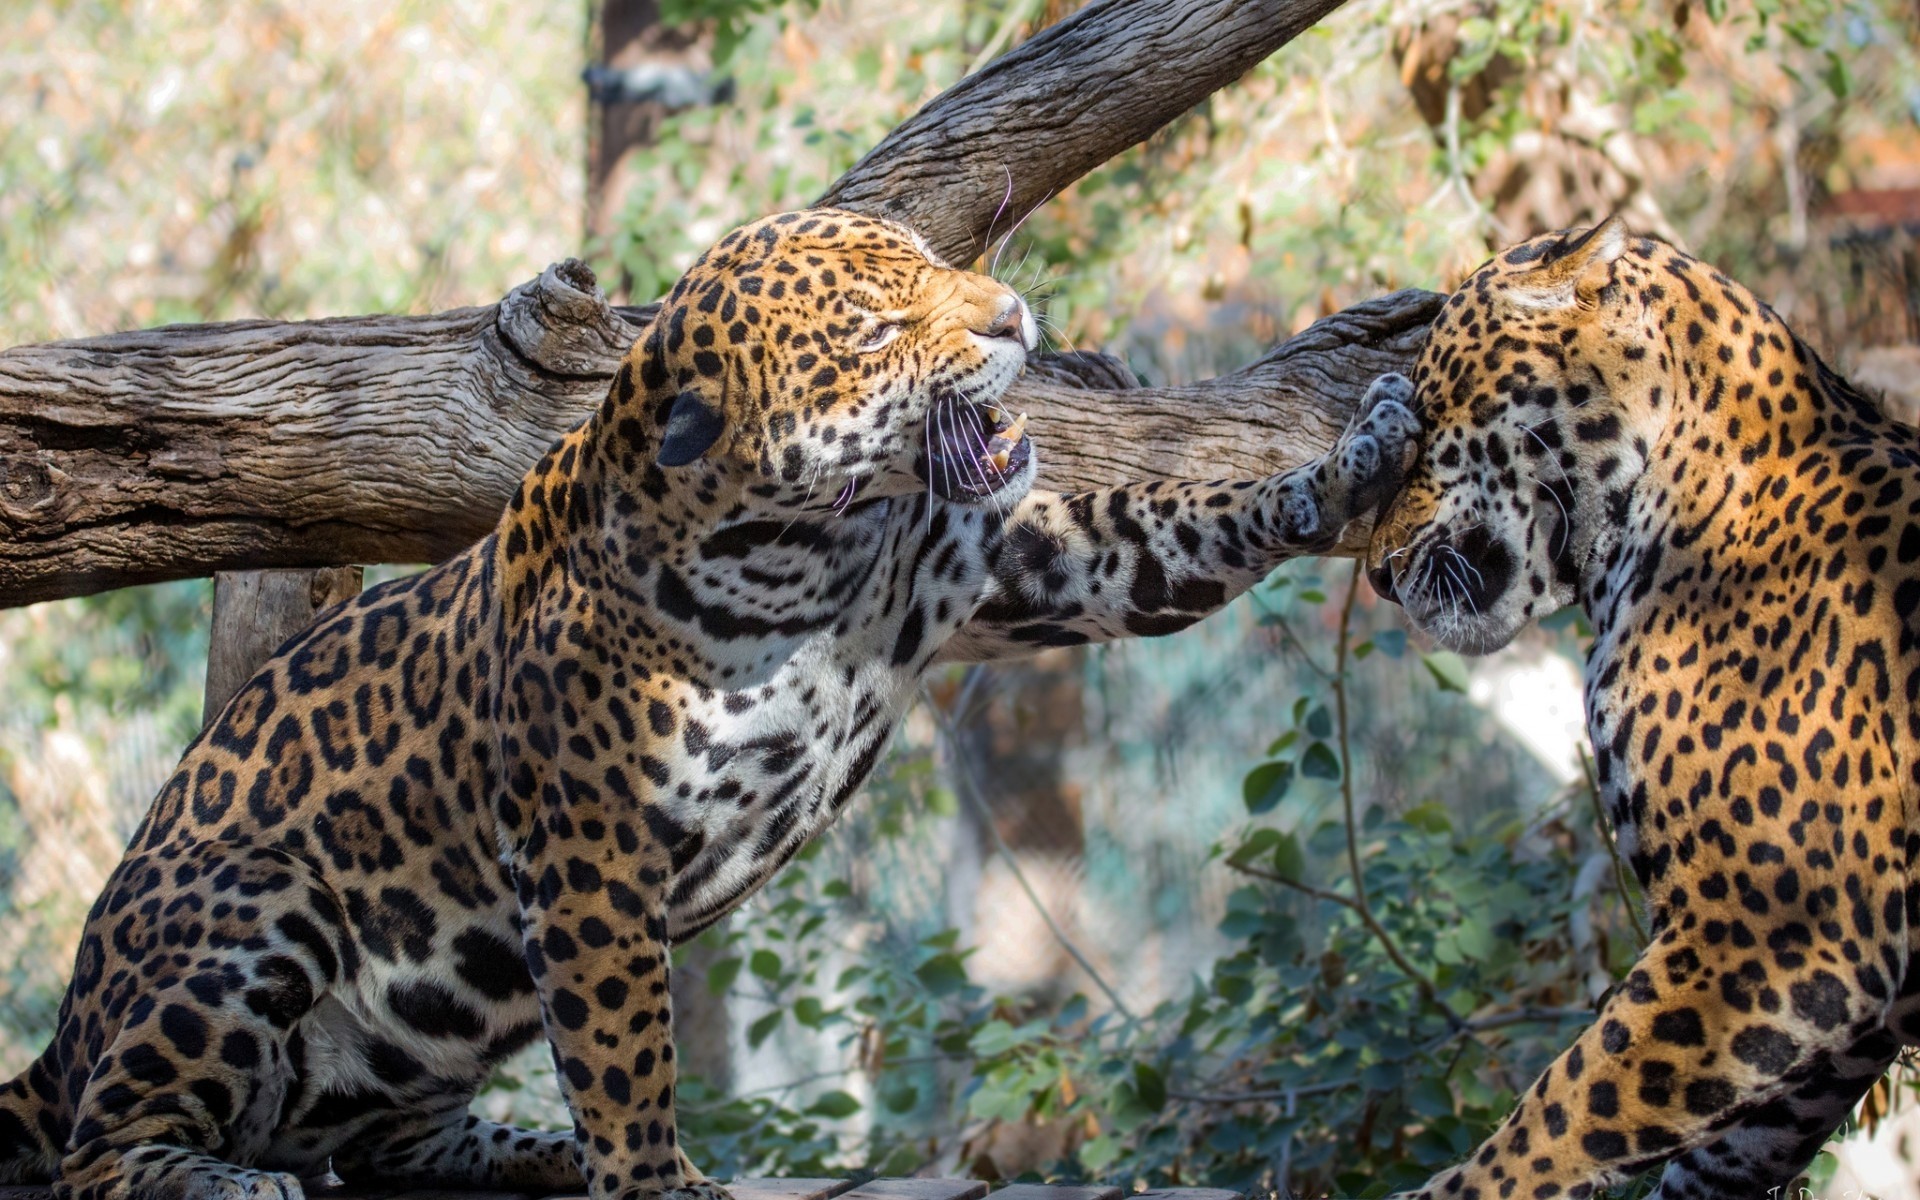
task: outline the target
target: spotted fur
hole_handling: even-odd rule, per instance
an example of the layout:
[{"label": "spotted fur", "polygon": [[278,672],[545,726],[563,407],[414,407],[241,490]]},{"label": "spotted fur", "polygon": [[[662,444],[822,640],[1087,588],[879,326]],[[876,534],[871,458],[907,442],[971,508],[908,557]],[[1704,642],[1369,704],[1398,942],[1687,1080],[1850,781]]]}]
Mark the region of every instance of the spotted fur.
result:
[{"label": "spotted fur", "polygon": [[1920,902],[1913,866],[1920,755],[1920,444],[1828,368],[1768,307],[1723,274],[1658,241],[1631,239],[1616,220],[1583,233],[1538,237],[1494,258],[1449,299],[1414,372],[1417,407],[1431,431],[1415,469],[1377,527],[1368,559],[1376,586],[1401,600],[1414,623],[1463,652],[1497,649],[1534,617],[1579,602],[1594,625],[1585,699],[1600,788],[1622,850],[1647,894],[1652,941],[1594,1023],[1551,1065],[1472,1160],[1431,1180],[1419,1197],[1585,1197],[1662,1164],[1661,1200],[1767,1197],[1791,1182],[1903,1046],[1920,1045],[1920,984],[1911,968]]},{"label": "spotted fur", "polygon": [[[1290,555],[1329,548],[1350,516],[1378,507],[1412,452],[1412,416],[1388,399],[1371,404],[1329,457],[1279,477],[1239,483],[1152,483],[1065,496],[1034,491],[1031,444],[990,412],[1033,347],[1033,319],[1008,287],[941,263],[905,228],[839,211],[774,217],[729,234],[678,283],[594,414],[531,469],[492,535],[461,556],[332,609],[278,652],[184,755],[91,913],[53,1043],[24,1076],[0,1089],[0,1181],[53,1178],[59,1200],[299,1200],[299,1178],[331,1168],[350,1181],[720,1200],[677,1147],[667,950],[733,909],[834,818],[867,778],[930,665],[1018,656],[1038,647],[1169,633],[1218,608]],[[468,1101],[502,1057],[544,1035],[575,1123],[571,1134],[525,1132],[468,1116]]]}]

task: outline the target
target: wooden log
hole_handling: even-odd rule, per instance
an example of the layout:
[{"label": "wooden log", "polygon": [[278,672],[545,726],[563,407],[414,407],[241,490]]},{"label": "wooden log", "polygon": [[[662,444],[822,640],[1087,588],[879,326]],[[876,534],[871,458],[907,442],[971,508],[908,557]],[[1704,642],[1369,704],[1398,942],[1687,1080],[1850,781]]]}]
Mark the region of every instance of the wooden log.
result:
[{"label": "wooden log", "polygon": [[735,1200],[827,1200],[840,1195],[854,1186],[851,1180],[799,1178],[795,1179],[751,1178],[730,1180],[725,1186]]},{"label": "wooden log", "polygon": [[985,1183],[971,1180],[939,1178],[890,1178],[873,1180],[842,1194],[842,1200],[979,1200],[987,1195],[989,1188]]},{"label": "wooden log", "polygon": [[1032,1184],[1014,1183],[993,1193],[993,1200],[1121,1200],[1122,1192],[1119,1187]]},{"label": "wooden log", "polygon": [[[492,306],[432,315],[181,326],[0,351],[0,607],[231,569],[440,560],[485,533],[531,461],[596,403],[650,310],[609,308],[589,270],[569,259]],[[908,220],[954,261],[969,261],[986,237],[1013,177],[1015,212],[1174,119],[1339,4],[1332,0],[1099,0],[932,101],[851,170],[824,199]],[[1244,371],[1183,389],[1073,387],[1074,368],[1030,371],[1011,399],[1034,414],[1045,485],[1070,488],[1166,474],[1245,475],[1295,464],[1327,448],[1373,374],[1408,366],[1438,302],[1426,293],[1404,292],[1328,319]],[[1093,370],[1116,384],[1125,371]]]},{"label": "wooden log", "polygon": [[[531,461],[600,400],[620,357],[651,310],[611,309],[584,265],[568,260],[512,292],[500,306],[420,318],[349,318],[291,324],[245,322],[179,327],[0,352],[0,607],[240,568],[438,561],[486,534]],[[1182,388],[1086,388],[1070,367],[1029,371],[1008,401],[1033,414],[1043,485],[1076,488],[1165,475],[1242,476],[1291,466],[1327,449],[1373,376],[1409,367],[1440,299],[1428,292],[1399,292],[1326,318],[1242,371]],[[1118,381],[1110,367],[1091,375]]]},{"label": "wooden log", "polygon": [[1098,0],[943,92],[890,134],[825,194],[822,202],[898,219],[919,229],[941,254],[957,264],[973,261],[990,237],[1072,181],[1147,137],[1247,71],[1340,6],[1341,0]]},{"label": "wooden log", "polygon": [[359,593],[364,578],[361,567],[281,569],[216,573],[202,724],[210,724],[236,692],[282,643],[308,626],[319,611]]}]

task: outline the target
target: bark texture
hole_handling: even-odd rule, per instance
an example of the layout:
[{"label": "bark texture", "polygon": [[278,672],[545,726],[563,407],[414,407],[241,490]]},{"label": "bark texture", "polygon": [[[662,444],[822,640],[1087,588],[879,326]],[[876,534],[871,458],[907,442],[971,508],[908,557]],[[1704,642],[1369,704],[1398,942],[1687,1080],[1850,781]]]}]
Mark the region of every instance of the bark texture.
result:
[{"label": "bark texture", "polygon": [[1099,0],[950,87],[886,137],[825,194],[823,202],[900,220],[919,229],[937,251],[955,263],[971,262],[995,233],[1004,233],[1023,214],[1077,178],[1146,138],[1240,76],[1340,6],[1345,0]]},{"label": "bark texture", "polygon": [[203,711],[203,726],[209,725],[253,674],[283,643],[306,627],[320,610],[358,594],[363,584],[363,569],[356,566],[305,570],[278,569],[216,573],[208,664]]},{"label": "bark texture", "polygon": [[[597,402],[651,309],[610,308],[587,268],[568,259],[491,306],[425,316],[179,326],[0,351],[0,607],[221,570],[440,560],[488,531],[527,465]],[[1338,5],[1334,0],[1101,0],[957,85],[888,136],[825,199],[913,223],[951,260],[968,261],[984,242],[1013,175],[1012,214],[1173,119]],[[1038,362],[1011,399],[1033,414],[1045,486],[1071,488],[1159,475],[1232,476],[1290,466],[1327,448],[1373,375],[1410,365],[1439,298],[1403,291],[1326,319],[1245,370],[1185,388],[1137,388],[1125,367],[1089,354]]]}]

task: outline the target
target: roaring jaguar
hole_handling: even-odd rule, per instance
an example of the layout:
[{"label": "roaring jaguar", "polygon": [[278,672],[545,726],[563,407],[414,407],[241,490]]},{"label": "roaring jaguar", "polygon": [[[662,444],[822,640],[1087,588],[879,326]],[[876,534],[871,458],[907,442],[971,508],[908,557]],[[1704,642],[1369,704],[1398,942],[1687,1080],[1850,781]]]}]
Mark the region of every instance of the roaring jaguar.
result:
[{"label": "roaring jaguar", "polygon": [[[367,590],[286,643],[185,753],[90,913],[53,1042],[24,1076],[0,1089],[0,1182],[51,1178],[59,1200],[299,1200],[300,1178],[331,1170],[350,1181],[724,1200],[678,1147],[667,952],[738,905],[833,819],[866,780],[929,668],[1181,628],[1217,609],[1288,556],[1326,549],[1397,486],[1418,429],[1391,387],[1377,389],[1328,457],[1262,481],[1143,483],[1067,496],[1031,490],[1037,462],[1024,422],[997,407],[1035,344],[1035,320],[1013,289],[943,263],[906,227],[839,210],[775,215],[728,234],[677,283],[591,415],[532,467],[489,538],[428,572]],[[503,1056],[544,1035],[575,1127],[570,1134],[522,1131],[469,1116],[468,1101]]]},{"label": "roaring jaguar", "polygon": [[1470,1161],[1429,1181],[1420,1198],[1585,1197],[1661,1165],[1656,1197],[1743,1200],[1781,1194],[1900,1051],[1920,1042],[1920,978],[1910,968],[1919,930],[1920,774],[1920,438],[1838,377],[1772,310],[1724,274],[1659,241],[1633,238],[1616,219],[1583,232],[1540,236],[1496,256],[1446,302],[1411,380],[1425,445],[1375,529],[1366,561],[1375,587],[1439,642],[1469,654],[1500,648],[1533,618],[1577,602],[1593,624],[1585,700],[1599,786],[1618,843],[1646,893],[1651,941],[1587,1030],[1551,1065]]}]

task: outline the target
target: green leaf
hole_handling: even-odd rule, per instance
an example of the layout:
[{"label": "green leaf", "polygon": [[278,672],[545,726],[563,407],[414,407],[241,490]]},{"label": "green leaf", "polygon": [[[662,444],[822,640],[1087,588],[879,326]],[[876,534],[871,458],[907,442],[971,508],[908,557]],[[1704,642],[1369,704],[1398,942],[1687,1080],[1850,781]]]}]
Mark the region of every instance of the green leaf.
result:
[{"label": "green leaf", "polygon": [[1841,56],[1831,50],[1825,55],[1826,63],[1821,72],[1821,77],[1836,100],[1846,100],[1852,89],[1851,77],[1845,61]]},{"label": "green leaf", "polygon": [[776,980],[782,972],[782,962],[779,956],[769,949],[763,948],[754,951],[749,962],[749,968],[754,975],[767,980]]},{"label": "green leaf", "polygon": [[1460,656],[1450,651],[1436,651],[1422,655],[1422,660],[1438,687],[1443,691],[1465,693],[1468,689],[1468,678],[1466,664]]},{"label": "green leaf", "polygon": [[1397,660],[1404,655],[1407,644],[1406,634],[1397,628],[1377,632],[1370,640],[1381,653]]},{"label": "green leaf", "polygon": [[1315,742],[1309,746],[1301,758],[1300,773],[1305,778],[1335,781],[1341,778],[1341,764],[1334,752],[1323,742]]},{"label": "green leaf", "polygon": [[1134,1092],[1142,1105],[1152,1111],[1157,1112],[1165,1107],[1167,1099],[1167,1090],[1164,1078],[1156,1068],[1144,1062],[1136,1062],[1134,1066]]},{"label": "green leaf", "polygon": [[742,960],[737,957],[729,957],[713,964],[708,969],[706,975],[706,985],[710,994],[718,996],[724,994],[735,982],[743,966]]},{"label": "green leaf", "polygon": [[1454,1109],[1453,1095],[1441,1080],[1430,1077],[1421,1077],[1412,1081],[1407,1090],[1407,1103],[1416,1114],[1431,1119],[1452,1116]]},{"label": "green leaf", "polygon": [[1325,739],[1333,735],[1333,716],[1324,704],[1317,707],[1308,715],[1305,725],[1307,733],[1312,737]]},{"label": "green leaf", "polygon": [[755,1020],[749,1027],[748,1036],[750,1046],[756,1048],[778,1027],[785,1010],[777,1009]]},{"label": "green leaf", "polygon": [[833,1090],[823,1094],[806,1110],[809,1115],[815,1115],[833,1119],[844,1119],[860,1111],[862,1107],[861,1102],[847,1092],[839,1090]]},{"label": "green leaf", "polygon": [[969,1042],[970,1048],[978,1055],[986,1057],[997,1056],[1021,1042],[1019,1034],[1011,1024],[1002,1020],[991,1020],[975,1031]]},{"label": "green leaf", "polygon": [[795,1018],[800,1024],[810,1028],[818,1028],[824,1020],[825,1010],[822,1001],[817,997],[809,995],[802,995],[795,1000],[793,1009]]},{"label": "green leaf", "polygon": [[944,996],[960,990],[967,986],[968,978],[965,966],[959,956],[951,953],[945,953],[934,956],[916,968],[915,974],[923,986],[935,996]]},{"label": "green leaf", "polygon": [[1259,815],[1270,811],[1280,803],[1290,789],[1295,767],[1289,762],[1267,762],[1248,773],[1243,783],[1243,799],[1250,815]]},{"label": "green leaf", "polygon": [[1451,831],[1452,825],[1446,809],[1440,803],[1431,801],[1409,808],[1401,818],[1414,827],[1431,834],[1445,834]]}]

